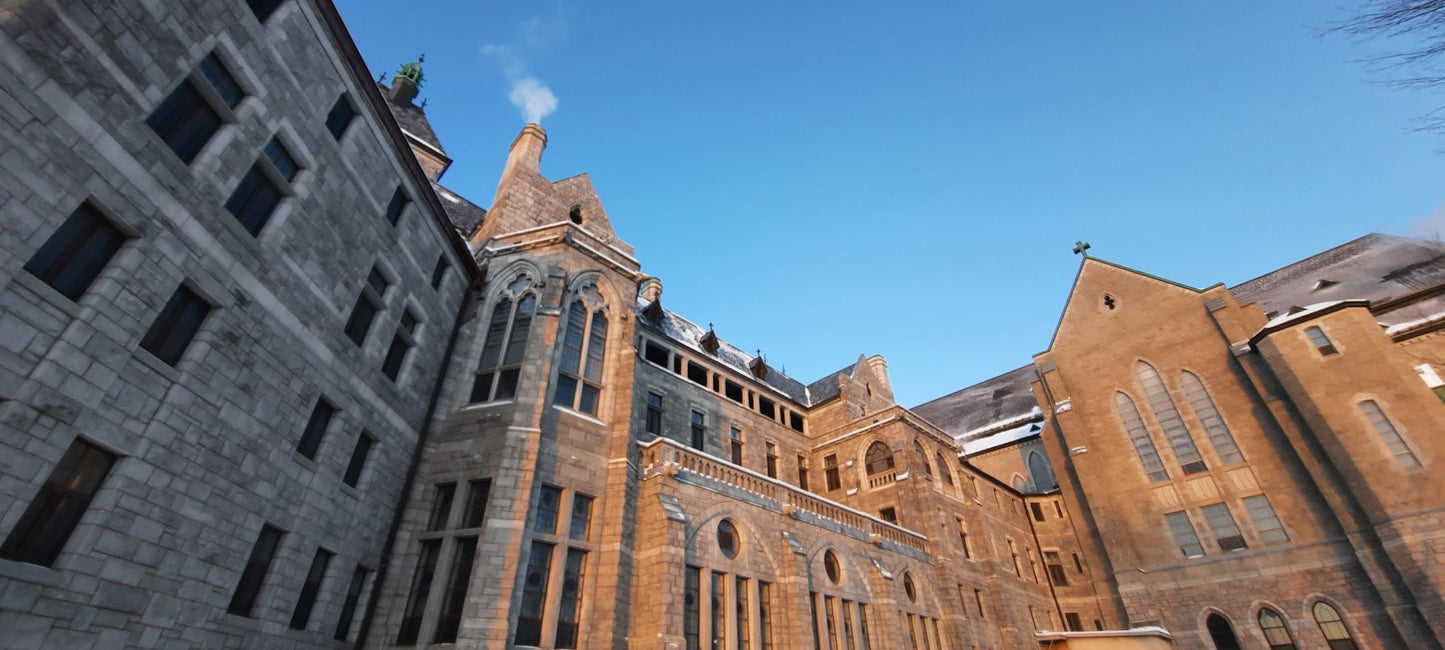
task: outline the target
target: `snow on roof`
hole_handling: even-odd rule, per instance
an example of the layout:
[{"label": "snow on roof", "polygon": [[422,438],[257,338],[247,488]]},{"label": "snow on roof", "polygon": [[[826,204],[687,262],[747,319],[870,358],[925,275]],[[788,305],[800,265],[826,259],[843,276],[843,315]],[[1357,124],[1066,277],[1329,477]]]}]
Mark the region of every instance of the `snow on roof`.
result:
[{"label": "snow on roof", "polygon": [[1291,323],[1312,318],[1319,313],[1346,302],[1342,300],[1336,300],[1312,304],[1297,311],[1292,311],[1273,318],[1260,329],[1262,330],[1278,327]]},{"label": "snow on roof", "polygon": [[1241,305],[1255,302],[1269,315],[1282,315],[1293,306],[1315,303],[1323,298],[1340,299],[1363,299],[1376,303],[1406,295],[1445,282],[1445,243],[1373,233],[1304,259],[1230,288]]},{"label": "snow on roof", "polygon": [[1429,324],[1438,322],[1445,321],[1445,312],[1440,312],[1418,319],[1387,326],[1385,330],[1386,334],[1392,336]]},{"label": "snow on roof", "polygon": [[988,451],[1039,435],[1043,428],[1041,423],[1043,419],[1042,412],[1036,407],[1035,412],[1014,419],[1018,424],[1006,429],[972,438],[965,436],[957,438],[965,456],[971,456]]}]

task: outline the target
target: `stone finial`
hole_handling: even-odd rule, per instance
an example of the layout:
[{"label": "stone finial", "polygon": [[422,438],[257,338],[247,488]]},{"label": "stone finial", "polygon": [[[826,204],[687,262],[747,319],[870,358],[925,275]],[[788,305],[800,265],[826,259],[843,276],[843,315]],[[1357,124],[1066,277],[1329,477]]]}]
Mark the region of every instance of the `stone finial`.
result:
[{"label": "stone finial", "polygon": [[662,294],[662,283],[657,277],[647,277],[640,283],[639,294],[644,301],[651,302],[655,302],[659,301]]}]

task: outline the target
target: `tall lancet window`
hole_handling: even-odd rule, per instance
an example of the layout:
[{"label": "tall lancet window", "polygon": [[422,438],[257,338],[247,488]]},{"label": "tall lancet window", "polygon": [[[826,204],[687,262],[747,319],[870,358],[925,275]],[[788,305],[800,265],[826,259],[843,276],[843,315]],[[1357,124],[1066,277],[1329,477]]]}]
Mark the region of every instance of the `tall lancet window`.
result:
[{"label": "tall lancet window", "polygon": [[560,370],[554,402],[584,413],[596,414],[600,395],[608,324],[608,320],[603,310],[597,309],[589,314],[587,304],[579,298],[569,306]]},{"label": "tall lancet window", "polygon": [[1200,379],[1194,374],[1188,371],[1183,371],[1181,377],[1185,395],[1205,429],[1213,447],[1225,465],[1232,465],[1242,463],[1244,459],[1230,431],[1218,411],[1211,397]]},{"label": "tall lancet window", "polygon": [[1198,450],[1158,373],[1151,365],[1141,361],[1136,366],[1137,378],[1164,433],[1173,451],[1185,474],[1190,474],[1205,471],[1207,467]]},{"label": "tall lancet window", "polygon": [[1142,463],[1152,482],[1156,481],[1167,480],[1168,476],[1155,446],[1132,399],[1119,391],[1116,395],[1116,410]]},{"label": "tall lancet window", "polygon": [[510,298],[502,298],[494,308],[489,324],[469,401],[475,403],[512,398],[516,394],[529,331],[536,302],[535,295],[527,293],[514,303]]}]

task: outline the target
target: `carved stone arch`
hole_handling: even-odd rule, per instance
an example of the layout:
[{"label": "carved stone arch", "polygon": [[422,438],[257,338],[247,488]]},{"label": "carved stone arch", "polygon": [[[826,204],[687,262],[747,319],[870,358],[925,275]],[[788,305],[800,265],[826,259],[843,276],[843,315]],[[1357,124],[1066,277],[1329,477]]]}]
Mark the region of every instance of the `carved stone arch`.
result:
[{"label": "carved stone arch", "polygon": [[[1214,650],[1239,650],[1243,647],[1239,640],[1239,627],[1236,621],[1221,609],[1211,606],[1207,606],[1198,613],[1196,620],[1196,628],[1204,647]],[[1230,640],[1234,641],[1232,645],[1228,644]]]},{"label": "carved stone arch", "polygon": [[526,290],[540,288],[543,275],[537,265],[527,259],[517,259],[507,264],[493,276],[498,280],[488,283],[492,285],[488,291],[482,304],[489,305],[494,304],[499,298],[506,296],[514,300]]},{"label": "carved stone arch", "polygon": [[921,436],[915,436],[912,440],[912,456],[914,463],[918,464],[920,470],[923,475],[931,477],[933,473],[927,449],[920,440]]},{"label": "carved stone arch", "polygon": [[[894,451],[886,441],[880,438],[876,438],[865,447],[861,460],[866,476],[874,476],[891,471],[897,471],[897,463]],[[877,462],[870,464],[870,459]]]},{"label": "carved stone arch", "polygon": [[[920,613],[936,618],[943,618],[945,613],[936,588],[934,576],[937,567],[926,564],[916,564],[900,559],[889,571],[894,575],[891,596],[898,608],[915,613]],[[912,575],[914,587],[917,595],[917,601],[910,601],[907,596],[905,586],[905,576]]]},{"label": "carved stone arch", "polygon": [[580,273],[569,282],[564,297],[564,307],[570,305],[577,297],[581,297],[588,306],[589,311],[602,310],[609,315],[616,305],[624,304],[620,294],[607,276],[598,271],[590,270]]},{"label": "carved stone arch", "polygon": [[[765,538],[760,527],[755,525],[730,503],[720,503],[704,510],[691,519],[684,538],[684,555],[688,564],[709,569],[719,569],[740,573],[746,577],[763,579],[773,582],[779,574],[779,567],[774,548],[781,540]],[[710,543],[714,538],[718,524],[725,519],[729,520],[743,541],[737,558],[727,559],[714,547],[699,549],[699,542]]]},{"label": "carved stone arch", "polygon": [[1242,636],[1247,636],[1254,642],[1264,647],[1270,647],[1269,640],[1265,634],[1261,622],[1261,618],[1267,610],[1279,618],[1291,641],[1297,644],[1298,630],[1286,613],[1287,609],[1272,602],[1263,600],[1254,600],[1249,606],[1250,620],[1244,621],[1245,628],[1249,630],[1247,635],[1240,634],[1241,630],[1236,629],[1236,633]]},{"label": "carved stone arch", "polygon": [[1356,635],[1361,626],[1359,621],[1352,621],[1354,614],[1337,600],[1333,598],[1320,593],[1310,593],[1302,600],[1303,619],[1311,625],[1315,633],[1324,636],[1325,632],[1316,613],[1316,607],[1320,604],[1328,605],[1338,616],[1348,638],[1359,648],[1359,643]]}]

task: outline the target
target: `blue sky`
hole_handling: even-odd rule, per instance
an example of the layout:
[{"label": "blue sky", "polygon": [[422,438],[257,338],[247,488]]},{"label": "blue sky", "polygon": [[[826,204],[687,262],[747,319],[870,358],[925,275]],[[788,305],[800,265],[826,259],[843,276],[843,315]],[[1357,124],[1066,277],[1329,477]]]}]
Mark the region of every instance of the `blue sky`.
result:
[{"label": "blue sky", "polygon": [[1237,283],[1370,232],[1436,235],[1445,227],[1445,138],[1410,131],[1413,118],[1445,102],[1445,92],[1399,91],[1379,83],[1390,77],[1359,62],[1392,44],[1359,42],[1321,31],[1349,14],[1334,3],[1187,2],[869,3],[545,3],[337,0],[339,8],[372,71],[390,73],[424,51],[428,116],[455,163],[442,182],[485,207],[492,199],[508,146],[525,121],[508,96],[519,81],[531,77],[554,93],[557,108],[540,122],[550,136],[542,172],[553,180],[588,172],[620,237],[635,246],[644,270],[664,282],[664,304],[746,350],[761,349],[774,366],[807,383],[868,353],[887,356],[899,403],[912,406],[1028,363],[1047,346],[1080,260],[1070,250],[1079,238],[1093,243],[1092,254],[1194,286]]}]

